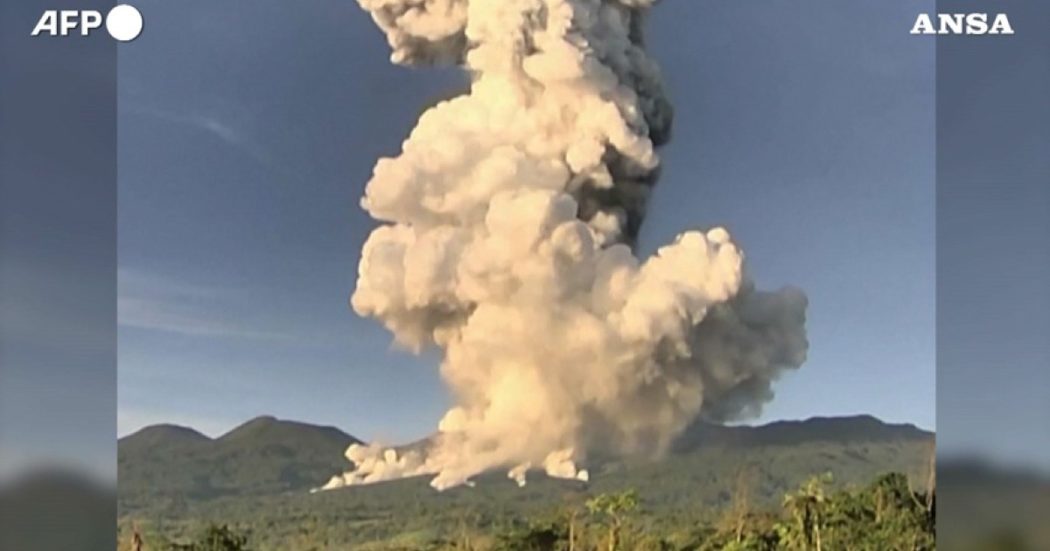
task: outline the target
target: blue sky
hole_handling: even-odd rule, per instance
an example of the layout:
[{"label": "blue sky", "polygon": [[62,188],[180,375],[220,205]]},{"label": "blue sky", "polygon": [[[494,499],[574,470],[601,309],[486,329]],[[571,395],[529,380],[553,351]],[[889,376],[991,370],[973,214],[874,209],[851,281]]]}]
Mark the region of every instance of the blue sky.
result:
[{"label": "blue sky", "polygon": [[[119,51],[119,329],[118,432],[123,435],[151,423],[175,421],[216,435],[259,413],[338,426],[362,438],[409,439],[431,432],[448,403],[432,354],[417,357],[392,349],[388,333],[348,309],[360,247],[373,223],[357,205],[377,156],[395,154],[423,108],[462,89],[463,78],[450,70],[391,67],[384,39],[354,2],[320,0],[295,4],[262,0],[234,9],[228,4],[198,0],[182,2],[139,1],[147,25],[141,37]],[[648,23],[650,49],[662,64],[677,111],[674,141],[663,150],[665,168],[640,240],[643,254],[687,228],[726,225],[742,245],[759,286],[799,285],[810,295],[810,359],[802,369],[783,378],[762,420],[859,413],[935,427],[934,289],[934,42],[904,39],[916,14],[933,2],[854,2],[760,2],[679,1],[662,3]]]}]

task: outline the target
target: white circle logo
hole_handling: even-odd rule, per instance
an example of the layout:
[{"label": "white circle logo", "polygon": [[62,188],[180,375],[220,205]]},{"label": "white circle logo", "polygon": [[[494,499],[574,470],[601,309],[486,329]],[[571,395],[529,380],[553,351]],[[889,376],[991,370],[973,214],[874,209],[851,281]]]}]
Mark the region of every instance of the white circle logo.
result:
[{"label": "white circle logo", "polygon": [[141,33],[143,25],[143,21],[141,13],[133,6],[126,4],[120,4],[111,9],[106,18],[105,25],[107,30],[113,38],[119,41],[126,42],[133,40]]}]

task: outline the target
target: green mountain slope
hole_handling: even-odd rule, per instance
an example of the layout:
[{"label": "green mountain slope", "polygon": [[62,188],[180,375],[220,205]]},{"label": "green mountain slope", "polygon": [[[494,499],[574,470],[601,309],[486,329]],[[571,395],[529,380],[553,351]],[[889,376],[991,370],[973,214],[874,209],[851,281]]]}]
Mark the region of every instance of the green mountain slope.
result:
[{"label": "green mountain slope", "polygon": [[345,468],[343,454],[348,446],[358,440],[333,427],[323,427],[259,416],[214,440],[191,429],[169,425],[148,427],[118,441],[118,468],[120,501],[126,504],[144,504],[157,499],[185,501],[207,500],[225,496],[268,495],[291,491],[305,491],[327,480],[333,473]]},{"label": "green mountain slope", "polygon": [[[698,424],[685,432],[669,455],[658,461],[596,461],[589,465],[593,477],[588,484],[550,479],[533,473],[526,488],[519,488],[501,472],[478,476],[476,488],[463,487],[440,493],[429,488],[426,477],[313,494],[307,492],[350,465],[343,458],[344,449],[355,439],[337,430],[265,418],[254,420],[215,441],[186,438],[178,446],[145,431],[120,440],[119,512],[122,523],[149,521],[169,538],[189,534],[207,520],[249,527],[261,549],[295,549],[302,533],[325,539],[334,548],[353,548],[364,543],[407,537],[431,538],[457,526],[495,526],[581,502],[598,493],[636,489],[648,514],[662,522],[672,523],[714,516],[743,491],[752,507],[777,507],[784,494],[815,474],[832,473],[836,486],[865,485],[881,473],[895,471],[907,474],[919,488],[926,483],[934,435],[910,425],[891,425],[867,416],[773,423],[757,427]],[[144,434],[156,440],[149,440],[160,453],[143,448]]]}]

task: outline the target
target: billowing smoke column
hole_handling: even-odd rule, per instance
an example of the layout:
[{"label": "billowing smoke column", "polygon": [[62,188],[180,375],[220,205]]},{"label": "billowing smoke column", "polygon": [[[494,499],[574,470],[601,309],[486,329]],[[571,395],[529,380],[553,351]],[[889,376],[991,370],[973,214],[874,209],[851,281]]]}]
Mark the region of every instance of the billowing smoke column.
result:
[{"label": "billowing smoke column", "polygon": [[427,474],[437,490],[463,484],[482,471],[503,467],[521,485],[532,468],[556,477],[587,479],[580,466],[588,452],[658,455],[696,417],[724,420],[755,414],[771,396],[771,383],[783,369],[799,367],[806,355],[805,297],[798,289],[758,293],[744,276],[742,254],[722,228],[686,232],[644,262],[631,252],[660,163],[654,149],[670,136],[671,109],[663,91],[658,69],[642,48],[641,22],[654,0],[358,0],[386,34],[396,64],[460,63],[473,76],[469,92],[425,111],[398,157],[379,160],[361,205],[384,224],[372,233],[363,249],[353,309],[383,322],[401,344],[416,350],[434,344],[445,351],[440,373],[456,398],[429,447],[403,453],[374,446],[352,446],[346,453],[356,468],[331,480],[326,489]]}]

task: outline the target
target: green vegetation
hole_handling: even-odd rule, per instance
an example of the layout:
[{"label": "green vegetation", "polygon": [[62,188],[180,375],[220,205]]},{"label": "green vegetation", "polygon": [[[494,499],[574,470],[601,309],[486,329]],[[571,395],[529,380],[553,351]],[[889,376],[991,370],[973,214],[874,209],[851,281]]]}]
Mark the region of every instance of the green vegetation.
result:
[{"label": "green vegetation", "polygon": [[124,507],[137,508],[139,503],[176,502],[197,502],[224,497],[273,495],[288,491],[304,491],[346,468],[347,462],[343,457],[346,447],[359,441],[333,427],[323,427],[259,417],[214,440],[191,429],[168,425],[152,426],[119,441],[118,450],[119,497]]},{"label": "green vegetation", "polygon": [[[515,520],[508,526],[464,526],[445,536],[423,537],[418,534],[404,534],[387,540],[354,545],[336,545],[307,530],[296,543],[286,543],[282,549],[337,549],[352,548],[393,551],[441,551],[446,550],[497,551],[812,551],[853,550],[862,551],[929,551],[935,549],[935,529],[932,494],[912,490],[905,475],[894,473],[882,476],[866,487],[832,491],[830,477],[814,477],[785,497],[780,511],[761,512],[732,508],[725,511],[720,522],[684,521],[675,526],[660,525],[645,509],[634,490],[597,495],[587,500],[582,508],[574,506],[553,510],[532,519]],[[155,543],[154,549],[173,551],[248,551],[249,537],[226,526],[209,526],[196,541],[188,543]]]},{"label": "green vegetation", "polygon": [[249,551],[247,535],[238,532],[225,525],[210,525],[197,540],[186,544],[172,543],[167,543],[164,547],[171,551]]},{"label": "green vegetation", "polygon": [[[867,416],[776,424],[759,427],[696,427],[685,435],[671,454],[659,461],[592,461],[590,483],[554,480],[535,473],[523,489],[499,472],[476,477],[477,485],[436,492],[421,478],[312,494],[307,491],[346,467],[342,447],[353,438],[338,431],[266,418],[255,420],[215,440],[181,429],[149,430],[120,440],[119,524],[123,543],[137,526],[143,534],[145,550],[165,549],[166,542],[197,543],[213,521],[225,523],[232,532],[248,536],[248,549],[285,551],[341,549],[383,550],[464,549],[486,550],[569,549],[583,551],[617,549],[788,549],[787,544],[815,546],[818,529],[822,550],[897,548],[861,545],[840,546],[852,525],[861,532],[878,528],[889,534],[902,530],[897,510],[922,497],[899,489],[927,487],[933,435],[908,426],[887,425]],[[886,471],[905,473],[896,477],[870,506],[860,489]],[[833,478],[806,482],[817,473],[831,473]],[[925,549],[917,537],[916,546],[899,549]]]},{"label": "green vegetation", "polygon": [[614,494],[602,494],[591,499],[586,502],[586,509],[603,523],[607,525],[608,533],[606,538],[609,551],[614,551],[620,547],[619,543],[625,524],[632,513],[640,506],[637,492],[631,490]]}]

